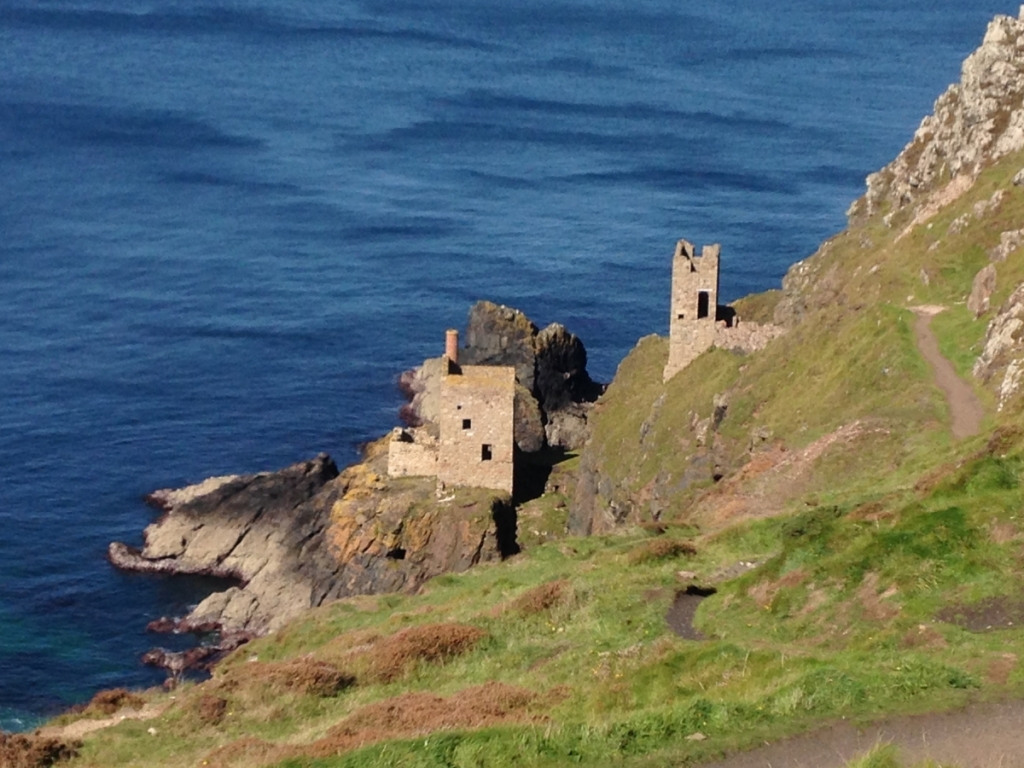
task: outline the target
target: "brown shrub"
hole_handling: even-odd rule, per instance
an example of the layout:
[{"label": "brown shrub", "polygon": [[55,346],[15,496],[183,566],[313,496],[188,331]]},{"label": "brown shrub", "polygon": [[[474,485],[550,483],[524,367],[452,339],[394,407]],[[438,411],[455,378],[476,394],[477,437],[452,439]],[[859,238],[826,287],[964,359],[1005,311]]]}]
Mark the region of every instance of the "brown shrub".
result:
[{"label": "brown shrub", "polygon": [[253,768],[257,766],[272,764],[284,758],[285,749],[277,745],[252,737],[244,737],[214,750],[205,756],[201,763],[204,768]]},{"label": "brown shrub", "polygon": [[696,554],[696,549],[691,543],[674,539],[664,538],[657,538],[640,545],[629,553],[627,559],[630,565],[637,565],[685,556],[691,556]]},{"label": "brown shrub", "polygon": [[1006,685],[1011,674],[1017,666],[1018,658],[1015,654],[1010,653],[1006,653],[990,662],[986,674],[986,679],[990,682],[997,685]]},{"label": "brown shrub", "polygon": [[[480,728],[508,722],[543,722],[544,716],[531,711],[531,705],[539,704],[537,695],[527,690],[501,683],[493,682],[467,689],[447,698],[428,693],[409,693],[364,706],[329,730],[325,737],[308,745],[276,745],[249,736],[214,750],[205,757],[203,763],[208,768],[253,768],[295,758],[321,758],[334,756],[385,740],[418,736],[441,730]],[[545,699],[563,697],[565,692],[554,692]]]},{"label": "brown shrub", "polygon": [[226,713],[228,704],[227,700],[210,694],[203,694],[193,704],[194,709],[200,721],[204,724],[216,726],[222,722]]},{"label": "brown shrub", "polygon": [[484,631],[472,626],[450,623],[438,623],[409,628],[379,642],[369,653],[370,676],[385,683],[394,680],[403,674],[417,661],[429,662],[441,661],[463,654],[471,649],[487,635]]},{"label": "brown shrub", "polygon": [[81,742],[66,742],[59,739],[25,734],[7,734],[0,731],[0,765],[4,768],[48,768],[59,762],[69,760],[77,755],[77,751],[81,746]]},{"label": "brown shrub", "polygon": [[135,709],[140,709],[146,704],[142,697],[123,688],[118,688],[107,690],[103,690],[96,693],[85,708],[84,712],[88,714],[97,713],[110,716],[126,706]]},{"label": "brown shrub", "polygon": [[310,658],[300,658],[288,661],[271,663],[259,662],[250,662],[239,666],[232,670],[222,686],[226,690],[236,690],[239,685],[254,684],[268,685],[273,688],[300,694],[324,697],[331,697],[355,683],[355,677],[339,669],[331,663]]},{"label": "brown shrub", "polygon": [[568,593],[570,588],[569,582],[565,580],[556,580],[531,589],[519,596],[512,604],[512,609],[521,615],[526,616],[533,615],[547,611],[564,600]]},{"label": "brown shrub", "polygon": [[910,649],[920,649],[937,650],[947,648],[948,644],[943,635],[933,627],[925,624],[921,624],[917,626],[909,629],[904,635],[901,642],[902,647]]},{"label": "brown shrub", "polygon": [[408,693],[363,707],[331,729],[325,738],[302,750],[303,754],[318,757],[340,754],[351,749],[388,739],[411,737],[448,729],[475,729],[512,721],[544,720],[543,716],[529,713],[529,707],[538,697],[531,691],[502,683],[492,682],[467,689],[445,699],[429,693]]}]

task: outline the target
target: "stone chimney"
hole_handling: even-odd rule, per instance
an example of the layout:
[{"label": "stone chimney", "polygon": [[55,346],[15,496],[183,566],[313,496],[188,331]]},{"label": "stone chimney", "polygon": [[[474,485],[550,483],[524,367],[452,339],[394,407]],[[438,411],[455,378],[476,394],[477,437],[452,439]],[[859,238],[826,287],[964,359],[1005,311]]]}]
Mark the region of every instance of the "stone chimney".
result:
[{"label": "stone chimney", "polygon": [[448,329],[446,332],[445,355],[450,362],[457,365],[458,363],[459,333],[457,329]]}]

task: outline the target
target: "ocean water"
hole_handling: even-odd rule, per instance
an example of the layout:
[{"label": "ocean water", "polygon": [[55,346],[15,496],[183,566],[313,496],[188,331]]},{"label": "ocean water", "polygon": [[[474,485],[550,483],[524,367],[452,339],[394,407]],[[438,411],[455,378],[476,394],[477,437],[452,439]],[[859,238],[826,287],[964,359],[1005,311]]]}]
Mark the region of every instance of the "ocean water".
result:
[{"label": "ocean water", "polygon": [[558,320],[584,338],[595,377],[607,380],[639,336],[667,330],[670,255],[677,237],[723,244],[725,299],[777,285],[786,268],[844,225],[844,208],[862,192],[864,176],[894,157],[982,36],[989,17],[1017,7],[976,0],[709,2],[590,0],[372,0],[319,4],[274,0],[148,2],[0,0],[0,729],[18,729],[106,687],[156,684],[163,678],[136,661],[146,648],[175,641],[143,632],[148,619],[183,612],[210,589],[209,582],[120,575],[104,561],[106,544],[115,539],[136,543],[153,514],[139,499],[150,490],[222,473],[272,469],[327,449],[341,464],[356,458],[356,446],[395,424],[397,372],[441,351],[445,327],[462,326],[469,304],[482,297],[520,307],[541,325]]}]

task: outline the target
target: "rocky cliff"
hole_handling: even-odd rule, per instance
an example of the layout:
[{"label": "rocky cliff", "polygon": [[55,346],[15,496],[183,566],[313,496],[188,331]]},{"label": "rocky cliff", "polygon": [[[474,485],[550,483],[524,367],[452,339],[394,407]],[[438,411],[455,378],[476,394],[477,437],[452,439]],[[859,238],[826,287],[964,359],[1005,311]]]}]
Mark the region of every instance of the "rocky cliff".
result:
[{"label": "rocky cliff", "polygon": [[936,102],[933,113],[923,120],[912,141],[891,164],[868,177],[866,194],[851,207],[849,214],[854,221],[882,212],[890,223],[901,210],[914,208],[917,214],[928,214],[922,205],[932,197],[937,208],[956,198],[973,184],[981,170],[1001,158],[1024,147],[1024,18],[998,16],[990,23],[982,45],[963,62],[961,81],[951,86]]},{"label": "rocky cliff", "polygon": [[465,489],[437,498],[433,481],[409,479],[393,482],[386,477],[386,447],[382,440],[367,447],[364,461],[339,473],[333,461],[325,454],[275,472],[216,478],[183,489],[155,491],[149,499],[165,511],[162,517],[144,530],[145,545],[139,550],[117,542],[109,546],[109,558],[116,567],[131,571],[168,574],[202,574],[232,579],[239,583],[204,599],[176,628],[190,630],[261,633],[278,628],[303,611],[333,599],[356,594],[415,590],[427,579],[440,573],[464,571],[476,563],[499,559],[515,550],[514,513],[507,498],[496,492]]}]

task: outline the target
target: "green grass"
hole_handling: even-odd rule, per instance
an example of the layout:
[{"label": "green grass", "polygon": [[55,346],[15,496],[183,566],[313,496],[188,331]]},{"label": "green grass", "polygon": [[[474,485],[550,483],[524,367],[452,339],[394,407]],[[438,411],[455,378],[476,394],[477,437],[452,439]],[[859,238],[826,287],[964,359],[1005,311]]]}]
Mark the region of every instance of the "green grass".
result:
[{"label": "green grass", "polygon": [[[487,632],[487,639],[469,653],[440,664],[420,664],[392,683],[361,682],[335,697],[322,698],[247,688],[226,691],[231,715],[216,729],[196,721],[193,704],[204,686],[183,689],[167,713],[151,723],[126,723],[88,740],[78,765],[197,765],[213,747],[248,736],[279,743],[310,743],[360,706],[413,690],[453,697],[468,687],[496,680],[542,693],[557,691],[540,710],[543,721],[388,741],[328,759],[292,758],[281,766],[501,766],[680,764],[710,757],[838,717],[871,718],[887,713],[956,706],[995,686],[985,678],[989,663],[1006,652],[1024,654],[1024,629],[976,635],[934,619],[941,607],[1016,592],[1019,585],[1007,577],[1024,553],[1017,539],[997,543],[990,534],[993,520],[1015,527],[1022,504],[1022,454],[1007,456],[977,455],[917,498],[863,508],[821,506],[791,517],[751,522],[696,541],[697,554],[666,546],[660,558],[635,556],[661,539],[643,531],[541,544],[508,563],[435,578],[421,595],[350,599],[316,611],[284,631],[246,646],[219,668],[218,678],[243,675],[253,656],[264,662],[312,656],[344,665],[348,647],[416,625],[442,621],[470,624]],[[697,623],[711,638],[697,643],[670,634],[663,619],[678,585],[677,570],[692,570],[704,581],[739,560],[763,564],[719,584],[719,592],[701,605]],[[567,597],[545,612],[525,616],[508,608],[527,589],[559,579],[568,583]],[[907,641],[923,624],[933,628],[933,643],[922,645]],[[871,613],[880,604],[894,612]]]}]

